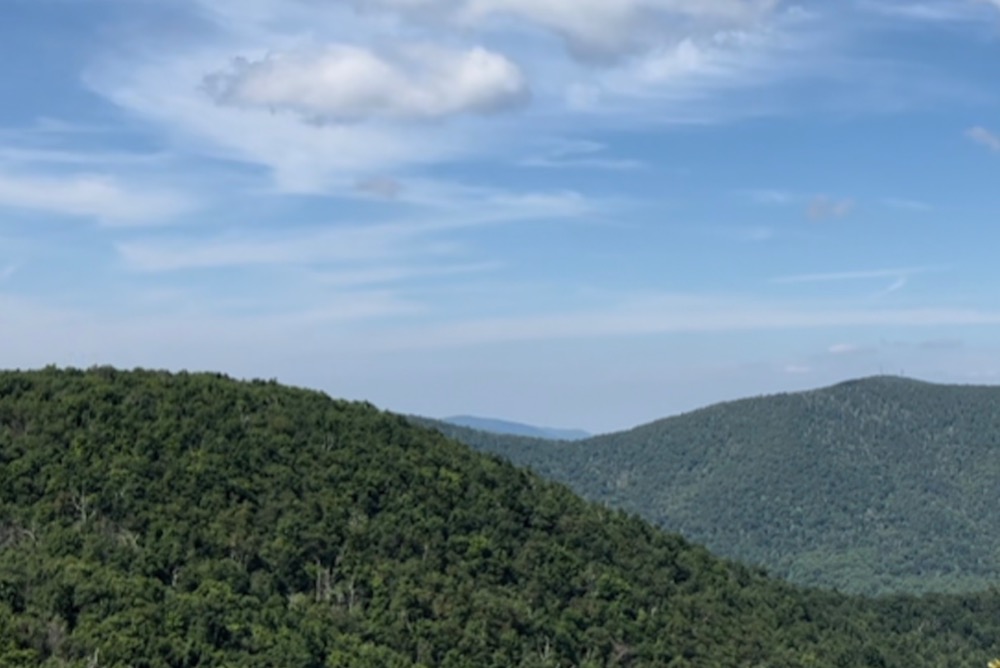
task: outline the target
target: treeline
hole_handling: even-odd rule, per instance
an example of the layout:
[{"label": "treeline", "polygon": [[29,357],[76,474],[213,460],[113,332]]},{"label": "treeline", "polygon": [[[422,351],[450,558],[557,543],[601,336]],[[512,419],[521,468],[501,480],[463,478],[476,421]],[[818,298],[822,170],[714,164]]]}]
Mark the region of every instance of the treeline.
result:
[{"label": "treeline", "polygon": [[889,666],[983,666],[1000,644],[1000,595],[870,600],[795,588],[697,548],[632,516],[581,501],[566,489],[373,408],[267,382],[236,382],[220,376],[100,369],[0,373],[0,667],[41,666],[471,667],[640,666]]}]

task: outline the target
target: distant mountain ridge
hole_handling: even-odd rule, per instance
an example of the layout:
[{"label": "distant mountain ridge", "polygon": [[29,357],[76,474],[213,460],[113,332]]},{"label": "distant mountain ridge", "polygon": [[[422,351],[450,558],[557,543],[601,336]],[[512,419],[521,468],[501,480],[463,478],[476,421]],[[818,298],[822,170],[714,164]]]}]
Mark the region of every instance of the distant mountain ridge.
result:
[{"label": "distant mountain ridge", "polygon": [[441,421],[458,426],[498,434],[504,434],[525,437],[572,441],[581,440],[591,437],[590,433],[577,429],[565,429],[541,427],[500,419],[463,415],[445,418]]},{"label": "distant mountain ridge", "polygon": [[636,513],[728,557],[759,564],[796,583],[824,586],[857,593],[968,591],[997,585],[1000,575],[1000,387],[942,385],[880,375],[807,392],[783,394],[727,402],[631,429],[569,444],[533,439],[506,437],[449,427],[448,435],[480,449],[500,454],[545,476],[567,484],[585,497]]}]

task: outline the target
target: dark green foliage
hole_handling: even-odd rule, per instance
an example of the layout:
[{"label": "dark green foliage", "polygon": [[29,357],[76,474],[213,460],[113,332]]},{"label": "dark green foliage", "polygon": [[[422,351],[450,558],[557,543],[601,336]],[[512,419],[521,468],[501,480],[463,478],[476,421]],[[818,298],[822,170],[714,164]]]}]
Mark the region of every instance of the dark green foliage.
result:
[{"label": "dark green foliage", "polygon": [[976,591],[1000,581],[1000,387],[939,386],[891,377],[878,377],[812,392],[780,395],[727,403],[619,433],[571,444],[496,436],[440,425],[444,432],[479,449],[497,453],[570,486],[585,497],[634,512],[671,531],[676,531],[720,554],[766,567],[768,571],[800,584],[819,585],[856,593]]},{"label": "dark green foliage", "polygon": [[403,668],[606,666],[983,666],[1000,640],[1000,596],[992,593],[966,598],[867,600],[793,588],[727,562],[635,518],[582,502],[569,491],[365,405],[333,401],[323,395],[262,382],[240,383],[217,376],[100,370],[0,373],[0,666],[181,667],[200,666]]}]

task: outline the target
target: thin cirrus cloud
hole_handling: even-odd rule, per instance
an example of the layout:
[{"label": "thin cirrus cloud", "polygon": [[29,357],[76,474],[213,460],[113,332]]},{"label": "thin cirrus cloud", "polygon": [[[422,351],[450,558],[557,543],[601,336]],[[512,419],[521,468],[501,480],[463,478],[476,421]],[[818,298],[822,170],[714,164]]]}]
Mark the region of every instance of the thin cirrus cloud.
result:
[{"label": "thin cirrus cloud", "polygon": [[271,234],[248,239],[239,237],[225,236],[207,240],[197,240],[181,237],[169,240],[144,240],[120,242],[115,246],[127,266],[138,271],[154,273],[184,270],[236,267],[255,267],[285,265],[300,266],[346,263],[354,264],[405,258],[446,256],[454,253],[455,246],[446,242],[425,241],[417,229],[403,225],[387,224],[374,226],[344,226],[317,232],[278,236]]},{"label": "thin cirrus cloud", "polygon": [[82,174],[65,176],[12,174],[0,172],[0,206],[65,216],[95,219],[106,226],[148,225],[167,222],[193,209],[196,203],[188,195],[150,188],[134,187],[125,184],[115,177],[99,174]]},{"label": "thin cirrus cloud", "polygon": [[[532,220],[575,219],[598,205],[574,192],[550,193],[510,193],[502,191],[473,191],[457,194],[447,191],[436,205],[439,210],[432,220],[374,223],[344,223],[296,232],[271,231],[250,236],[246,233],[221,235],[206,239],[178,236],[171,239],[143,239],[119,242],[115,248],[126,266],[133,270],[148,273],[162,273],[196,269],[281,266],[351,267],[351,271],[384,262],[411,263],[415,261],[450,263],[465,253],[465,246],[454,235],[486,226],[502,225]],[[470,202],[476,202],[479,213],[469,215]]]},{"label": "thin cirrus cloud", "polygon": [[354,4],[369,11],[377,9],[392,11],[403,15],[423,17],[433,16],[463,26],[485,26],[506,20],[512,20],[526,26],[545,30],[563,39],[572,55],[586,61],[605,62],[644,49],[668,39],[680,26],[685,32],[714,30],[750,24],[772,13],[779,4],[778,0],[552,0],[543,3],[532,0],[355,0]]},{"label": "thin cirrus cloud", "polygon": [[555,313],[546,315],[501,317],[408,328],[405,333],[390,331],[372,337],[368,342],[377,348],[426,348],[490,344],[506,342],[608,338],[629,335],[699,332],[786,331],[840,327],[945,327],[1000,324],[1000,311],[946,308],[876,309],[805,307],[800,304],[673,295],[624,302],[601,310]]},{"label": "thin cirrus cloud", "polygon": [[381,54],[365,48],[344,44],[331,44],[315,52],[273,53],[261,60],[236,59],[229,70],[212,74],[205,78],[206,89],[219,104],[295,112],[312,121],[351,122],[375,119],[410,120],[431,120],[466,114],[489,114],[520,106],[530,97],[526,80],[517,66],[502,55],[479,47],[458,51],[427,45],[412,45],[400,48],[396,53]]},{"label": "thin cirrus cloud", "polygon": [[[89,68],[84,79],[89,88],[182,146],[188,154],[265,167],[269,171],[278,194],[357,194],[356,184],[395,173],[467,160],[487,150],[497,140],[472,128],[445,122],[430,123],[416,132],[411,123],[423,120],[448,121],[449,116],[484,108],[486,100],[512,102],[514,97],[483,88],[448,93],[447,99],[431,102],[407,80],[402,91],[414,94],[398,100],[383,83],[375,82],[367,98],[359,92],[308,92],[302,79],[272,90],[256,91],[252,97],[242,86],[256,77],[271,80],[268,66],[238,74],[235,70],[220,74],[219,65],[231,60],[232,50],[244,50],[238,45],[184,51],[167,58],[106,59]],[[354,122],[308,122],[339,117],[343,120],[353,116]]]},{"label": "thin cirrus cloud", "polygon": [[773,277],[770,282],[776,284],[801,284],[867,280],[887,278],[899,279],[936,270],[932,267],[904,267],[870,270],[801,274]]},{"label": "thin cirrus cloud", "polygon": [[965,22],[982,19],[986,5],[994,5],[1000,8],[1000,0],[971,0],[963,2],[952,0],[928,0],[916,2],[894,2],[882,0],[862,0],[856,4],[862,10],[889,18],[932,23],[950,23]]},{"label": "thin cirrus cloud", "polygon": [[971,140],[995,152],[1000,152],[1000,136],[988,129],[980,126],[975,126],[966,131],[966,136]]},{"label": "thin cirrus cloud", "polygon": [[823,195],[814,196],[809,202],[806,211],[809,220],[819,221],[843,218],[850,214],[855,209],[855,203],[852,199],[844,198],[833,198]]}]

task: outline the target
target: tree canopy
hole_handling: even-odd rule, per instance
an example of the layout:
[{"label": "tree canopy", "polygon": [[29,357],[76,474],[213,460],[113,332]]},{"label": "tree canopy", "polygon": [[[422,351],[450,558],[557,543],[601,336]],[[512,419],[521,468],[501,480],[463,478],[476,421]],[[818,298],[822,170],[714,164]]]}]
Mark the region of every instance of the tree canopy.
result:
[{"label": "tree canopy", "polygon": [[573,444],[506,437],[436,424],[444,433],[482,450],[497,453],[573,488],[584,497],[633,512],[670,531],[675,531],[719,554],[757,565],[793,582],[867,594],[977,591],[1000,581],[1000,496],[995,489],[1000,476],[1000,387],[945,386],[892,377],[875,377],[808,392],[755,398],[721,404],[623,432],[601,436]]},{"label": "tree canopy", "polygon": [[218,375],[96,369],[0,373],[0,666],[279,667],[367,667],[770,666],[984,666],[1000,644],[1000,596],[995,591],[961,597],[866,599],[798,588],[766,578],[761,572],[716,557],[633,516],[582,501],[569,490],[374,408],[268,382],[237,382]]}]

